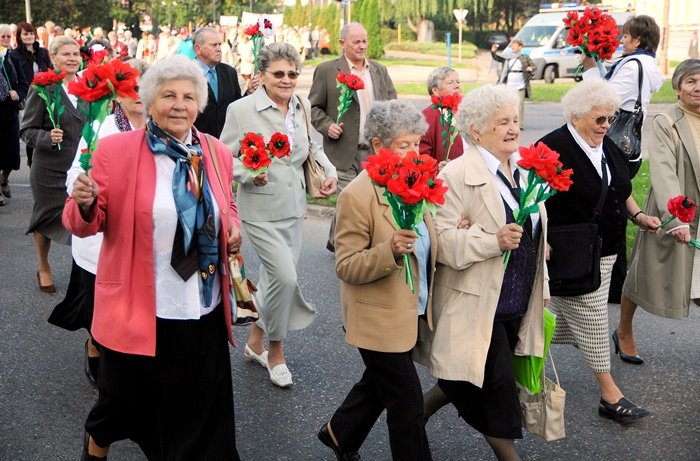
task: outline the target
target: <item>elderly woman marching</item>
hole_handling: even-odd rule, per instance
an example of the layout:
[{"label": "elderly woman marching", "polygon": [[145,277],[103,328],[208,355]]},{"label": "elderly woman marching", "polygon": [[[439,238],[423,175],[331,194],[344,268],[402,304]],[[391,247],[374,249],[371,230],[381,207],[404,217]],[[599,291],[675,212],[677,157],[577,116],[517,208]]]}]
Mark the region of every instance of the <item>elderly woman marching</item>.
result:
[{"label": "elderly woman marching", "polygon": [[[283,344],[288,332],[305,328],[313,322],[316,313],[314,307],[305,300],[298,283],[296,265],[300,257],[302,242],[302,228],[306,207],[306,198],[303,166],[311,147],[317,160],[324,168],[327,179],[321,192],[326,198],[335,192],[337,179],[335,169],[319,145],[312,141],[309,129],[310,106],[307,100],[294,94],[301,65],[298,51],[293,46],[283,43],[273,43],[263,48],[258,56],[261,87],[252,95],[232,103],[228,108],[221,138],[234,154],[235,179],[239,184],[237,195],[243,227],[261,261],[260,275],[256,299],[260,312],[260,321],[252,326],[244,351],[246,357],[268,369],[272,383],[283,388],[293,385],[291,373],[286,365]],[[261,134],[267,142],[274,132],[287,133],[291,147],[290,156],[280,159],[274,158],[266,173],[253,177],[238,158],[241,148],[241,141],[248,131]],[[263,341],[266,333],[269,341],[269,351],[265,350]]]},{"label": "elderly woman marching", "polygon": [[[663,228],[670,236],[639,232],[635,243],[630,270],[623,289],[620,322],[613,336],[615,351],[620,353],[621,360],[632,363],[644,363],[637,353],[633,338],[632,322],[637,305],[651,313],[669,318],[683,318],[689,315],[691,299],[696,300],[700,297],[700,279],[697,274],[700,268],[699,253],[688,243],[691,238],[698,239],[698,221],[700,215],[696,214],[694,220],[686,225],[676,219]],[[696,172],[700,170],[700,159],[697,155],[700,149],[700,60],[690,59],[681,63],[674,72],[671,82],[679,100],[663,114],[654,118],[649,159],[652,183],[643,213],[662,216],[665,221],[672,217],[667,212],[667,200],[681,194],[700,204],[700,186]],[[623,339],[625,343],[629,355],[623,352]]]},{"label": "elderly woman marching", "polygon": [[[346,342],[357,347],[366,368],[361,379],[352,388],[341,405],[318,433],[320,441],[333,450],[338,460],[360,460],[358,451],[381,413],[386,409],[390,444],[393,460],[430,460],[431,456],[423,422],[423,403],[420,381],[411,357],[418,340],[419,322],[427,329],[427,321],[431,318],[432,276],[435,267],[436,247],[435,234],[429,212],[425,215],[416,232],[396,229],[389,206],[380,189],[374,186],[364,170],[339,195],[336,234],[336,271],[341,281],[341,299]],[[374,103],[367,116],[364,133],[375,154],[385,147],[402,156],[411,151],[417,151],[421,137],[427,127],[424,117],[409,103],[394,100]],[[411,292],[403,276],[399,276],[406,253],[412,253],[411,261],[413,272],[417,277],[415,293]]]},{"label": "elderly woman marching", "polygon": [[[457,128],[470,139],[470,146],[461,157],[448,163],[440,173],[448,188],[445,204],[438,209],[435,222],[438,239],[438,263],[435,276],[435,296],[433,306],[434,336],[430,353],[430,372],[438,378],[438,385],[466,422],[483,434],[499,460],[520,460],[513,439],[522,438],[520,409],[511,358],[513,354],[543,356],[543,307],[548,301],[547,272],[545,261],[547,217],[543,206],[529,216],[523,228],[514,222],[513,211],[519,204],[513,188],[519,187],[518,154],[519,127],[518,112],[519,98],[516,91],[503,85],[485,85],[468,93],[460,105],[457,117]],[[464,230],[455,224],[463,217],[469,220],[470,227]],[[509,264],[504,267],[502,252],[512,250]]]},{"label": "elderly woman marching", "polygon": [[89,177],[82,173],[74,184],[63,214],[64,225],[80,238],[102,231],[104,236],[96,277],[92,336],[103,346],[98,379],[99,398],[87,418],[83,460],[105,459],[110,444],[128,438],[137,443],[149,459],[198,459],[239,460],[235,444],[234,411],[228,341],[233,342],[228,276],[220,271],[228,252],[237,251],[242,243],[236,206],[231,194],[232,168],[230,151],[220,142],[193,129],[193,122],[207,103],[207,83],[197,63],[177,55],[155,64],[140,82],[140,98],[149,117],[145,128],[121,133],[100,140]]},{"label": "elderly woman marching", "polygon": [[[443,147],[443,143],[442,128],[440,124],[440,110],[433,108],[431,104],[422,111],[422,112],[429,126],[425,134],[421,137],[420,148],[420,152],[431,156],[441,162],[445,160],[445,153]],[[438,67],[429,74],[427,81],[428,96],[432,97],[433,95],[442,96],[450,94],[462,94],[462,89],[459,75],[456,70],[450,67]],[[450,148],[449,159],[454,159],[462,155],[465,143],[462,137],[458,136]]]},{"label": "elderly woman marching", "polygon": [[[568,92],[561,101],[566,124],[543,137],[540,141],[559,153],[561,162],[574,170],[573,184],[568,191],[559,193],[547,200],[546,205],[550,226],[580,224],[594,222],[598,225],[598,235],[602,240],[600,264],[601,283],[598,289],[578,296],[552,296],[551,310],[557,314],[557,322],[552,343],[577,345],[594,374],[600,389],[599,414],[624,424],[647,416],[649,412],[626,399],[611,375],[607,298],[613,264],[625,238],[627,216],[643,230],[655,232],[660,223],[659,219],[643,214],[631,194],[631,184],[627,160],[611,139],[605,136],[613,121],[621,99],[609,82],[597,79],[585,81]],[[567,251],[565,247],[552,246],[552,257]],[[551,279],[558,279],[558,273],[550,272]],[[603,196],[602,206],[597,205]]]}]

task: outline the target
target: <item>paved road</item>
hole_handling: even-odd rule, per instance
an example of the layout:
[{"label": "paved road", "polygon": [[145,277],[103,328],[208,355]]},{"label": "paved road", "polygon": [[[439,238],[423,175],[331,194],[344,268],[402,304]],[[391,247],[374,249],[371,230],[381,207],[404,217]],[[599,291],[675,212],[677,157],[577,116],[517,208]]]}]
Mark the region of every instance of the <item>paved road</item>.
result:
[{"label": "paved road", "polygon": [[[26,166],[9,179],[14,193],[9,205],[0,208],[0,294],[0,460],[78,460],[80,452],[83,422],[97,394],[82,374],[85,332],[65,332],[45,322],[53,306],[62,299],[68,282],[70,266],[70,248],[56,245],[49,255],[59,293],[52,295],[39,293],[36,283],[36,263],[31,238],[24,235],[32,204]],[[679,320],[662,319],[640,312],[636,321],[639,348],[647,363],[640,367],[628,365],[613,357],[613,376],[630,399],[651,409],[655,414],[635,426],[623,427],[597,416],[598,395],[597,387],[580,354],[573,347],[553,346],[553,352],[567,397],[566,419],[567,439],[549,444],[527,434],[517,445],[524,460],[700,460],[700,364],[697,339],[700,328],[700,309],[693,308],[689,319]],[[333,256],[324,249],[329,221],[308,216],[304,228],[304,249],[300,267],[301,284],[305,294],[318,308],[317,322],[305,330],[291,333],[286,344],[289,365],[296,384],[289,391],[273,387],[262,367],[245,362],[241,350],[231,350],[239,451],[244,460],[332,460],[332,453],[315,439],[316,430],[327,419],[362,371],[358,352],[343,341]],[[427,427],[434,460],[493,460],[493,455],[481,436],[458,419],[455,409],[447,406],[432,418]],[[531,142],[562,121],[556,104],[535,104],[528,106],[528,126],[521,143]],[[369,436],[361,451],[364,460],[390,460],[385,421],[383,417]],[[115,443],[109,459],[116,461],[139,461],[144,459],[133,442]],[[247,245],[244,250],[252,278],[257,278],[257,260]],[[617,321],[619,308],[610,306],[611,326]],[[247,330],[236,329],[238,341],[243,345]],[[425,388],[434,381],[420,369]],[[426,101],[415,101],[420,107]]]}]

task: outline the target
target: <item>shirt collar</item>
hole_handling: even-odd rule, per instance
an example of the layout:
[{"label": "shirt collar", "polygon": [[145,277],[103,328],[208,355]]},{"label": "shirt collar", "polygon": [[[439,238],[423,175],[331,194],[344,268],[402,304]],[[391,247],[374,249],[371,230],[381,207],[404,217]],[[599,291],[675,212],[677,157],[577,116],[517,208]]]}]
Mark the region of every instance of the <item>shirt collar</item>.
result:
[{"label": "shirt collar", "polygon": [[[366,58],[365,59],[362,68],[363,71],[369,69],[369,64]],[[353,63],[346,57],[345,58],[348,64],[349,69],[352,71],[354,67]]]},{"label": "shirt collar", "polygon": [[567,122],[567,127],[572,135],[574,139],[581,149],[590,157],[594,156],[594,155],[598,157],[602,155],[603,151],[603,142],[599,146],[593,147],[589,146],[578,133],[573,125]]},{"label": "shirt collar", "polygon": [[[496,157],[487,150],[481,146],[476,145],[477,150],[483,159],[486,166],[490,173],[495,176],[496,175],[501,163]],[[519,153],[516,150],[509,158],[509,163],[511,170],[511,174],[517,168],[516,164],[520,157]]]},{"label": "shirt collar", "polygon": [[211,69],[214,69],[216,65],[212,66],[208,66],[201,61],[197,58],[196,61],[203,70],[204,70],[205,74]]}]

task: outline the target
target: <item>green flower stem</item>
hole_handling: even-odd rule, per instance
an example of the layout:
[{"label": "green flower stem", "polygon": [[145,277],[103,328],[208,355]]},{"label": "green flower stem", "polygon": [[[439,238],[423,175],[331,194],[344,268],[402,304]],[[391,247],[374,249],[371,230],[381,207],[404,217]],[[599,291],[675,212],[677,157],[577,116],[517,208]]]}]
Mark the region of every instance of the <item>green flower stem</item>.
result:
[{"label": "green flower stem", "polygon": [[258,74],[258,61],[257,57],[260,50],[262,41],[263,41],[263,37],[258,35],[256,35],[252,37],[253,45],[254,67],[254,74]]},{"label": "green flower stem", "polygon": [[667,225],[675,219],[677,218],[674,216],[672,216],[672,217],[665,221],[660,224],[659,229],[660,229]]},{"label": "green flower stem", "polygon": [[342,118],[349,108],[352,102],[353,91],[345,84],[339,83],[341,82],[336,82],[336,86],[340,89],[339,104],[337,108],[338,114],[336,121],[337,124],[340,124]]},{"label": "green flower stem", "polygon": [[[556,192],[545,192],[549,187],[542,178],[536,175],[531,169],[528,176],[528,184],[525,191],[521,191],[518,209],[514,211],[514,217],[515,223],[522,227],[529,215],[539,209],[538,204],[544,201]],[[507,267],[512,251],[507,249],[503,254],[504,258],[503,265]]]}]

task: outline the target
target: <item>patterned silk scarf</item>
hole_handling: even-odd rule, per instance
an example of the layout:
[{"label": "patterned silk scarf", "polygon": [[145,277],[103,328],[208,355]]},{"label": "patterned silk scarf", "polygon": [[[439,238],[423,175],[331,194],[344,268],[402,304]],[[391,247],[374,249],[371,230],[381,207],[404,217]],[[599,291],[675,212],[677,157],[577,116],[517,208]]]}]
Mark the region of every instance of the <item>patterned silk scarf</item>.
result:
[{"label": "patterned silk scarf", "polygon": [[115,117],[115,122],[118,129],[121,132],[131,131],[132,127],[123,109],[117,100],[116,102],[115,100],[113,108],[113,113]]},{"label": "patterned silk scarf", "polygon": [[[148,146],[155,155],[166,155],[176,162],[172,187],[178,218],[178,227],[173,245],[173,257],[171,264],[183,280],[187,280],[198,267],[201,281],[200,290],[203,306],[210,306],[212,301],[212,290],[214,275],[218,266],[218,246],[214,216],[214,205],[202,158],[201,146],[198,138],[193,135],[193,145],[185,145],[161,129],[153,120],[149,119],[146,126]],[[199,262],[193,266],[177,259],[195,259],[196,254]]]}]

